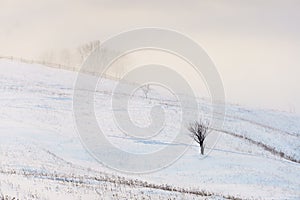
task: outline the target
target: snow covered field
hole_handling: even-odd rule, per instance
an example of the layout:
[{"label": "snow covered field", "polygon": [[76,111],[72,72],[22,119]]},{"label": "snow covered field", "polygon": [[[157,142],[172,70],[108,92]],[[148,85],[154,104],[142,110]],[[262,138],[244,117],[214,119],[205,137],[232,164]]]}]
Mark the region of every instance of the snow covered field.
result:
[{"label": "snow covered field", "polygon": [[[73,117],[72,104],[74,84],[77,73],[33,64],[31,65],[0,59],[0,197],[27,199],[147,199],[223,199],[229,198],[256,199],[300,199],[300,116],[295,114],[269,110],[252,109],[235,105],[227,105],[224,126],[220,131],[221,137],[215,147],[205,159],[200,159],[197,145],[191,146],[185,154],[171,166],[154,173],[140,175],[124,174],[110,169],[95,161],[83,147],[76,131],[76,127]],[[149,141],[143,140],[134,140],[121,134],[114,126],[108,105],[112,89],[115,82],[107,79],[96,95],[96,115],[102,128],[107,132],[110,141],[120,148],[130,152],[139,151],[150,152],[171,144],[165,141],[172,136],[171,129],[177,126],[178,119],[176,114],[178,106],[172,97],[166,96],[161,98],[173,103],[164,104],[166,112],[166,128],[163,135]],[[129,105],[138,119],[146,119],[145,121],[136,121],[137,124],[147,122],[147,108],[162,101],[137,97],[134,103]],[[199,99],[199,105],[204,111],[209,109],[209,105],[206,101]]]}]

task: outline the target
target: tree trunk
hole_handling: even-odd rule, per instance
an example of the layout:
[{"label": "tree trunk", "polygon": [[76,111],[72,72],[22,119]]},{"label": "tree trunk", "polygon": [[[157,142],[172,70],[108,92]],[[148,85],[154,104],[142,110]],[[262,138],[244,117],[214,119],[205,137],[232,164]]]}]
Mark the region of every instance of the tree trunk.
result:
[{"label": "tree trunk", "polygon": [[204,155],[204,145],[200,146],[201,150],[201,154]]}]

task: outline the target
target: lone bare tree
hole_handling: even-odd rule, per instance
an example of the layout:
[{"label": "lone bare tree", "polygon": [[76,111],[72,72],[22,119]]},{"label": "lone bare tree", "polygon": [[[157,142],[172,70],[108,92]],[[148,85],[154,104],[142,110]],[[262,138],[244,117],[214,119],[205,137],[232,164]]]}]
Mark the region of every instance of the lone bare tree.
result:
[{"label": "lone bare tree", "polygon": [[93,41],[86,44],[82,45],[79,47],[77,49],[81,57],[81,62],[85,61],[84,60],[89,54],[100,46],[100,41],[98,40],[94,41]]},{"label": "lone bare tree", "polygon": [[194,140],[195,141],[200,145],[201,154],[204,155],[204,141],[208,133],[209,126],[208,123],[207,123],[200,121],[201,122],[196,121],[195,122],[190,124],[188,128],[188,129],[191,133],[190,135]]},{"label": "lone bare tree", "polygon": [[148,98],[148,94],[150,91],[150,84],[147,84],[143,86],[142,89],[145,95],[146,99]]}]

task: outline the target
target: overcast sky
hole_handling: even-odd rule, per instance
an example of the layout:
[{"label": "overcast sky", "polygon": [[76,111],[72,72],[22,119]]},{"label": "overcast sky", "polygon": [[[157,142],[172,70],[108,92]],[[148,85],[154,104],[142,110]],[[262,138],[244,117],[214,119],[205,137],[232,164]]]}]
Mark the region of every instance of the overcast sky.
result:
[{"label": "overcast sky", "polygon": [[151,26],[174,29],[193,38],[205,49],[216,65],[224,83],[226,96],[228,101],[262,108],[270,108],[290,111],[295,109],[300,114],[300,1],[251,0],[245,1],[236,0],[222,1],[209,0],[205,1],[198,0],[192,1],[167,0],[163,1],[119,0],[110,1],[96,0],[69,1],[51,0],[0,0],[0,55],[12,55],[33,58],[39,57],[44,51],[66,48],[74,48],[86,42],[99,39],[101,41],[120,32],[134,28]]}]

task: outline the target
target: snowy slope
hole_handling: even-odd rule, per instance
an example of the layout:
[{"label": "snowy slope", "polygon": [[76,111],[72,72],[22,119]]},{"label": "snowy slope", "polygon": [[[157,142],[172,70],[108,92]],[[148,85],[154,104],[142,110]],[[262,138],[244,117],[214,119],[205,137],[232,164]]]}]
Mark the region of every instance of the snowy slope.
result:
[{"label": "snowy slope", "polygon": [[[234,105],[227,105],[224,127],[220,131],[221,137],[216,146],[204,160],[199,158],[197,145],[192,146],[178,161],[171,166],[154,173],[141,175],[123,174],[104,167],[93,159],[86,151],[81,144],[73,118],[72,105],[74,83],[76,79],[76,73],[64,70],[54,69],[39,65],[31,65],[4,60],[0,60],[0,168],[0,194],[23,199],[83,199],[112,198],[163,199],[167,198],[186,199],[214,198],[218,199],[234,197],[260,199],[300,199],[300,163],[300,116],[293,114],[267,110],[252,109]],[[147,153],[171,144],[166,141],[172,137],[171,131],[177,124],[178,103],[168,95],[163,96],[159,95],[154,91],[152,95],[156,97],[151,100],[137,96],[130,105],[133,117],[137,118],[136,124],[149,123],[149,113],[150,107],[158,103],[164,102],[163,106],[166,111],[166,128],[163,135],[149,141],[141,140],[134,140],[121,134],[113,124],[112,118],[108,104],[115,81],[106,79],[96,95],[96,114],[102,128],[106,131],[111,142],[120,148],[130,152]],[[203,111],[209,110],[210,106],[206,101],[199,99],[199,104]],[[150,183],[150,186],[146,184],[124,184],[134,179]],[[156,188],[165,184],[172,186],[174,192]],[[126,180],[119,182],[110,180]],[[174,188],[181,188],[177,192]],[[210,194],[214,196],[205,197]]]}]

